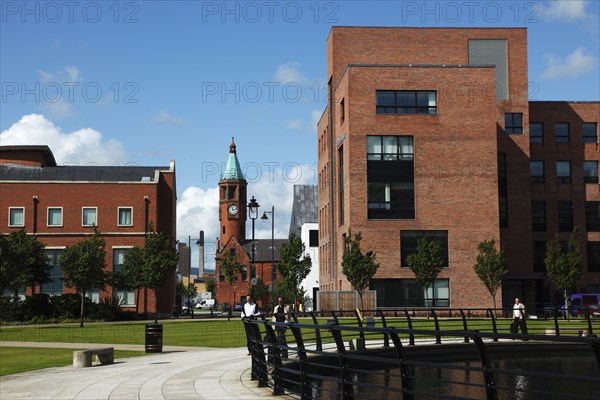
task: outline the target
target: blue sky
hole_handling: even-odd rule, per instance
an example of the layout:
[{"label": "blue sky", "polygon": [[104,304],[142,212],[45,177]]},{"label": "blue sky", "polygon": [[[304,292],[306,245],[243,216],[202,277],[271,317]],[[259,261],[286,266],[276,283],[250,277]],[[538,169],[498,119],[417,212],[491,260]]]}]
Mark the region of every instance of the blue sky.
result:
[{"label": "blue sky", "polygon": [[[217,183],[233,135],[236,139],[240,161],[249,181],[249,196],[254,195],[265,210],[276,207],[276,237],[286,237],[289,227],[293,184],[316,184],[317,145],[315,124],[325,107],[326,39],[332,26],[528,27],[530,100],[600,100],[600,22],[599,1],[434,1],[430,2],[412,1],[95,1],[1,1],[0,69],[2,92],[0,108],[0,144],[49,144],[59,163],[165,165],[176,159],[178,203],[178,238],[183,241],[205,229],[207,241],[218,236]],[[270,224],[257,222],[257,237],[270,237]]]}]

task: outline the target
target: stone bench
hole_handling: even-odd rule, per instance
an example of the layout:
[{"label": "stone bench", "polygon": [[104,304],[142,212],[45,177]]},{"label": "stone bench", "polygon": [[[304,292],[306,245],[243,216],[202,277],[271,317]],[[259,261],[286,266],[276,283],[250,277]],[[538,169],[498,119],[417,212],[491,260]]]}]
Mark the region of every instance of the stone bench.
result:
[{"label": "stone bench", "polygon": [[114,348],[111,347],[107,348],[99,348],[77,351],[73,351],[73,368],[83,368],[92,366],[92,357],[96,354],[97,361],[103,364],[110,364],[114,363]]},{"label": "stone bench", "polygon": [[[561,334],[566,331],[569,332],[574,332],[574,331],[578,333],[578,336],[587,336],[588,332],[587,329],[583,328],[562,328],[562,327],[558,329]],[[545,334],[548,335],[556,335],[556,329],[554,328],[546,328],[545,330]]]}]

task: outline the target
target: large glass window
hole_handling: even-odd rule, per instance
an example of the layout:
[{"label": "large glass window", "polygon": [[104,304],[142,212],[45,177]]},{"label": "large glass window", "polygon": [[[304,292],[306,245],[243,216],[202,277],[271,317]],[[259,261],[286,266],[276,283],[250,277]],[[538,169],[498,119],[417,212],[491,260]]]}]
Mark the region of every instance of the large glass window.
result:
[{"label": "large glass window", "polygon": [[85,226],[97,226],[97,208],[95,207],[83,207],[82,210],[82,225]]},{"label": "large glass window", "polygon": [[598,140],[597,135],[597,123],[582,123],[583,144],[584,143],[597,143]]},{"label": "large glass window", "polygon": [[546,205],[545,201],[532,201],[532,227],[533,231],[546,231],[547,227],[546,226]]},{"label": "large glass window", "polygon": [[13,207],[9,208],[9,226],[14,227],[23,227],[24,225],[24,212],[25,212],[24,208],[20,207]]},{"label": "large glass window", "polygon": [[600,232],[600,201],[585,201],[586,225],[586,232]]},{"label": "large glass window", "polygon": [[547,243],[546,241],[533,241],[533,259],[534,265],[533,263],[534,272],[546,272],[545,260]]},{"label": "large glass window", "polygon": [[318,247],[319,245],[318,234],[318,230],[309,230],[309,247]]},{"label": "large glass window", "polygon": [[62,272],[60,268],[60,258],[64,249],[45,249],[43,254],[47,257],[50,268],[50,278],[48,282],[42,283],[41,288],[41,293],[47,294],[51,296],[59,295],[63,294],[63,276]]},{"label": "large glass window", "polygon": [[569,232],[573,230],[573,216],[572,201],[558,201],[559,223],[559,231],[564,232]]},{"label": "large glass window", "polygon": [[522,134],[523,130],[522,113],[505,113],[505,132],[509,134]]},{"label": "large glass window", "polygon": [[62,207],[48,207],[47,212],[47,225],[50,226],[62,226],[63,222],[62,213]]},{"label": "large glass window", "polygon": [[557,181],[559,183],[571,183],[571,178],[570,161],[556,161],[556,165]]},{"label": "large glass window", "polygon": [[584,182],[587,183],[597,183],[599,182],[598,175],[598,161],[584,161],[583,164],[584,178]]},{"label": "large glass window", "polygon": [[414,174],[413,151],[413,138],[408,136],[367,136],[367,167],[368,215],[369,219],[413,219],[415,215],[414,204]]},{"label": "large glass window", "polygon": [[541,123],[530,123],[529,125],[530,137],[530,143],[543,143],[543,124]]},{"label": "large glass window", "polygon": [[588,272],[600,272],[600,242],[587,242],[587,252]]},{"label": "large glass window", "polygon": [[118,225],[121,226],[131,226],[132,224],[132,208],[130,207],[119,207],[118,210]]},{"label": "large glass window", "polygon": [[[377,291],[377,307],[425,307],[425,290],[421,287],[417,285],[415,279],[371,279],[369,289]],[[449,279],[436,279],[433,284],[428,290],[429,305],[435,307],[450,307],[449,283]]]},{"label": "large glass window", "polygon": [[[127,306],[131,306],[135,305],[135,294],[134,290],[130,290],[122,289],[118,290],[114,289],[113,292],[113,297],[121,302],[121,304]],[[121,271],[123,265],[125,260],[125,256],[130,249],[131,248],[113,248],[113,270],[115,273]]]},{"label": "large glass window", "polygon": [[376,93],[376,112],[379,114],[437,114],[436,97],[436,91],[418,91],[378,90]]},{"label": "large glass window", "polygon": [[569,125],[568,123],[556,123],[555,126],[555,137],[556,143],[568,143],[570,142],[570,138]]},{"label": "large glass window", "polygon": [[544,161],[530,161],[530,172],[531,182],[534,183],[542,183],[545,181],[544,174]]},{"label": "large glass window", "polygon": [[438,240],[442,249],[442,256],[444,260],[444,268],[449,267],[448,254],[448,231],[411,231],[407,230],[405,231],[401,231],[401,267],[408,267],[406,263],[406,258],[417,251],[417,244],[419,239],[425,237]]}]

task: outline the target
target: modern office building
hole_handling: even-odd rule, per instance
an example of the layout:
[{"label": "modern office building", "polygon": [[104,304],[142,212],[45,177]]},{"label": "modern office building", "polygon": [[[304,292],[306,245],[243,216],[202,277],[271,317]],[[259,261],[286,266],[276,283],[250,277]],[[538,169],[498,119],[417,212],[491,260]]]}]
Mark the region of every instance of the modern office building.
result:
[{"label": "modern office building", "polygon": [[424,306],[424,294],[404,260],[415,248],[420,236],[437,238],[443,246],[445,265],[430,291],[431,305],[441,307],[492,307],[492,298],[473,270],[479,241],[494,239],[503,247],[510,271],[498,296],[506,307],[518,295],[528,304],[550,304],[556,299],[540,261],[546,241],[557,232],[566,239],[573,226],[579,226],[578,236],[584,260],[583,275],[578,290],[594,291],[600,289],[598,161],[600,157],[597,137],[600,102],[529,102],[528,95],[527,29],[518,28],[409,28],[333,27],[328,38],[328,104],[318,124],[320,291],[352,289],[340,270],[345,234],[362,231],[364,251],[375,250],[380,267],[369,288],[377,291],[377,306]]},{"label": "modern office building", "polygon": [[[282,244],[286,243],[288,239],[256,239],[252,233],[250,239],[246,238],[246,222],[249,217],[252,224],[261,223],[262,214],[258,200],[253,197],[247,204],[247,182],[240,167],[235,143],[232,138],[229,154],[222,177],[219,183],[219,206],[220,236],[217,242],[216,269],[217,283],[217,303],[227,303],[231,305],[244,302],[246,295],[254,293],[253,286],[259,280],[269,286],[269,293],[277,277],[276,265],[279,260],[279,249]],[[229,252],[235,256],[238,263],[241,268],[241,272],[230,286],[221,267],[221,257],[224,252]],[[272,300],[270,295],[265,299],[258,299],[257,303],[262,306],[270,304]],[[270,218],[275,217],[271,214]]]},{"label": "modern office building", "polygon": [[[145,237],[151,224],[155,231],[161,231],[171,237],[175,247],[176,229],[176,188],[175,161],[166,166],[58,166],[52,152],[48,146],[0,146],[0,234],[8,234],[12,231],[24,229],[28,234],[36,236],[46,247],[46,253],[52,266],[51,281],[35,288],[36,293],[55,295],[66,293],[75,293],[75,289],[65,287],[59,265],[60,255],[65,248],[91,236],[96,228],[106,243],[106,270],[118,271],[128,250],[135,246],[143,247]],[[90,295],[94,301],[104,297],[120,298],[125,309],[132,311],[136,309],[141,313],[155,311],[155,299],[152,290],[128,291],[118,291],[109,286],[103,291],[94,291]],[[176,279],[175,270],[159,292],[158,312],[171,315],[175,301],[175,287]],[[27,288],[27,294],[31,294],[31,289]]]}]

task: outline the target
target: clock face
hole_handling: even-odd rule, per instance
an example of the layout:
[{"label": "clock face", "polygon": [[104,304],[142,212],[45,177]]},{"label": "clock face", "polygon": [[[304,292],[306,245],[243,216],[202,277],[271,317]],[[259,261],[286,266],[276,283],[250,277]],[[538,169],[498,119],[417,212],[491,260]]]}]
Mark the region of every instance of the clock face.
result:
[{"label": "clock face", "polygon": [[236,215],[238,212],[239,211],[237,205],[233,204],[230,204],[228,208],[228,212],[232,215]]}]

